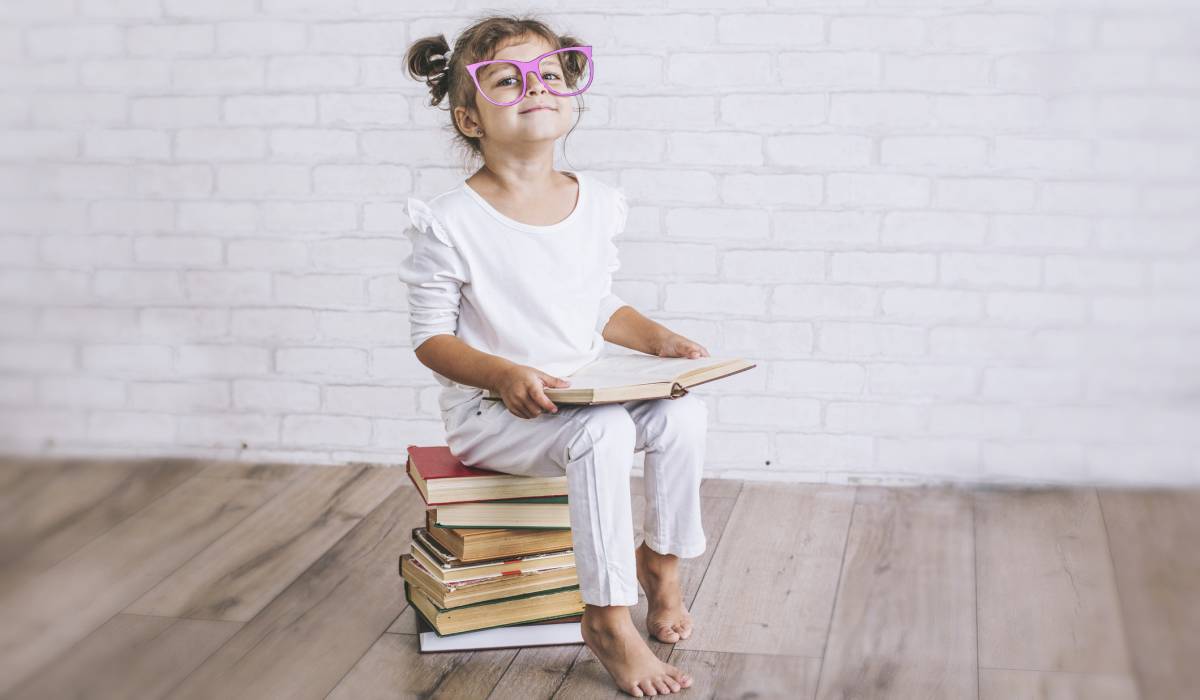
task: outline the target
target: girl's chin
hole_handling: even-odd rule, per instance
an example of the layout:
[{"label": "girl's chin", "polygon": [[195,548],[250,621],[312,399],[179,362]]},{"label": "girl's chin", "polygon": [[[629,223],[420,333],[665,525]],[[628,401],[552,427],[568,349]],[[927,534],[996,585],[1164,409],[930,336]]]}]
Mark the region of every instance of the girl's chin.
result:
[{"label": "girl's chin", "polygon": [[516,131],[527,134],[552,135],[561,135],[566,133],[568,126],[555,121],[548,120],[542,121],[532,120],[528,120],[523,123],[519,123],[515,128]]}]

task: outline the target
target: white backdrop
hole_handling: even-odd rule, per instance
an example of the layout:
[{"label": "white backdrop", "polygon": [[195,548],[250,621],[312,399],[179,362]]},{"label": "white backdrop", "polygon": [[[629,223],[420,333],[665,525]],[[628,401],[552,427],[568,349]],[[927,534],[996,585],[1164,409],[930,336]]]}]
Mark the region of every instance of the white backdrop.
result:
[{"label": "white backdrop", "polygon": [[632,206],[615,290],[649,316],[705,344],[713,354],[751,357],[757,369],[695,390],[710,403],[709,475],[759,479],[904,482],[927,480],[1200,483],[1200,10],[1194,2],[952,0],[698,3],[676,0],[461,7],[436,16],[425,3],[373,0],[3,0],[0,7],[0,445],[3,452],[130,455],[173,454],[315,462],[403,462],[405,445],[442,443],[434,381],[408,348],[407,303],[395,269],[406,253],[404,198],[433,196],[469,174],[450,149],[448,115],[427,105],[426,87],[403,74],[400,58],[411,40],[443,31],[449,39],[488,8],[531,12],[594,45],[597,76],[559,166],[589,171],[626,191]]}]

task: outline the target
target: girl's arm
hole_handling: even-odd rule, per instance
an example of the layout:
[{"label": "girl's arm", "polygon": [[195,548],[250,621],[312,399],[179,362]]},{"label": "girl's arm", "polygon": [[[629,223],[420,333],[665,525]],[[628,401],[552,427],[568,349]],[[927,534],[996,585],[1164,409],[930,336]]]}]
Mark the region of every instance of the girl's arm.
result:
[{"label": "girl's arm", "polygon": [[699,344],[671,331],[667,328],[643,315],[632,306],[624,305],[613,313],[603,330],[602,336],[606,341],[648,354],[665,357],[709,357],[708,351]]},{"label": "girl's arm", "polygon": [[434,371],[458,383],[492,390],[500,394],[505,405],[514,414],[523,418],[533,418],[543,412],[557,413],[558,408],[544,393],[544,387],[559,388],[569,387],[569,381],[547,374],[536,368],[518,364],[501,357],[477,350],[454,335],[442,333],[430,337],[414,350],[420,362]]},{"label": "girl's arm", "polygon": [[419,361],[425,366],[455,382],[480,388],[497,390],[501,382],[501,376],[515,365],[512,362],[496,355],[477,350],[452,334],[438,334],[429,338],[414,350]]}]

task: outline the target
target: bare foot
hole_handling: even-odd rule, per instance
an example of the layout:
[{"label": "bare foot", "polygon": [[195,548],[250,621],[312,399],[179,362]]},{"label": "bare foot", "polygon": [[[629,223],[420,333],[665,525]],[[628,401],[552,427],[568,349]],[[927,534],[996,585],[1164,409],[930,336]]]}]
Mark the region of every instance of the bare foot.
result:
[{"label": "bare foot", "polygon": [[648,612],[646,619],[647,630],[661,642],[674,643],[689,637],[692,630],[692,618],[683,604],[678,572],[678,557],[674,555],[664,555],[651,550],[644,541],[636,550],[637,577],[647,595]]},{"label": "bare foot", "polygon": [[581,627],[583,640],[600,661],[621,690],[635,697],[672,693],[691,686],[692,678],[673,665],[663,662],[653,654],[633,624],[627,606],[602,606],[586,605]]}]

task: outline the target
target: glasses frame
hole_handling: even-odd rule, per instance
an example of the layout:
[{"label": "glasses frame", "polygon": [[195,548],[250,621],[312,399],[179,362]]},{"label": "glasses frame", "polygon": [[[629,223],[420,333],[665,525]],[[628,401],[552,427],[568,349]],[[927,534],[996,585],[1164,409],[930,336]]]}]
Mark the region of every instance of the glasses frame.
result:
[{"label": "glasses frame", "polygon": [[[581,46],[565,47],[548,52],[528,61],[521,61],[513,59],[494,59],[468,64],[466,68],[472,79],[480,95],[493,104],[501,107],[510,106],[520,103],[525,98],[528,87],[527,74],[531,72],[536,73],[543,85],[551,94],[563,97],[576,95],[585,91],[594,80],[594,72],[592,58],[592,46]],[[586,55],[589,68],[589,78],[587,84],[575,92],[567,93],[559,93],[550,88],[542,75],[538,67],[542,59],[557,53],[576,50],[581,51]],[[489,97],[480,85],[477,72],[481,67],[497,63],[507,63],[517,66],[520,74],[522,83],[519,96],[516,100],[505,103],[496,102]]]}]

